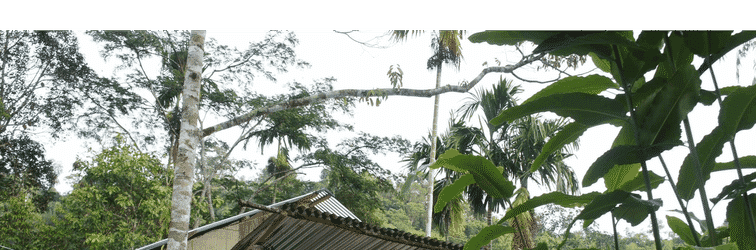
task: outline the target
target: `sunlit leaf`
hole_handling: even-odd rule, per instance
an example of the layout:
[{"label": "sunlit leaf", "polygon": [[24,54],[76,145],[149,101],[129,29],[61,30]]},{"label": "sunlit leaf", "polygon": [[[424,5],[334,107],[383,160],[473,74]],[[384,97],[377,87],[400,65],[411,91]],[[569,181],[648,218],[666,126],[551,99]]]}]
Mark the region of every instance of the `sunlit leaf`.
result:
[{"label": "sunlit leaf", "polygon": [[610,99],[602,96],[580,93],[568,93],[566,94],[556,94],[543,97],[530,102],[503,110],[499,115],[490,121],[491,124],[498,125],[507,122],[511,122],[516,119],[533,114],[548,111],[553,112],[563,117],[569,117],[580,123],[588,126],[602,124],[614,119],[626,120],[626,109],[623,101]]},{"label": "sunlit leaf", "polygon": [[484,228],[476,235],[469,240],[464,246],[464,250],[477,250],[486,245],[494,239],[506,234],[515,232],[514,228],[497,225],[492,225]]},{"label": "sunlit leaf", "polygon": [[668,225],[674,233],[675,233],[687,244],[692,245],[696,245],[694,237],[690,230],[690,227],[683,221],[675,217],[670,216],[666,216]]},{"label": "sunlit leaf", "polygon": [[610,79],[604,76],[596,75],[590,75],[585,77],[577,76],[570,76],[553,83],[538,92],[523,102],[522,104],[547,96],[555,94],[576,93],[583,93],[596,95],[604,91],[609,88],[618,88],[619,86]]},{"label": "sunlit leaf", "polygon": [[753,235],[756,235],[756,230],[750,227],[750,222],[745,212],[749,212],[756,216],[756,194],[750,194],[748,197],[752,211],[746,211],[745,206],[745,200],[742,196],[738,196],[729,203],[727,207],[727,220],[729,224],[730,233],[730,240],[735,242],[740,249],[752,249],[756,244]]},{"label": "sunlit leaf", "polygon": [[448,202],[452,200],[463,193],[467,186],[475,183],[475,180],[472,174],[465,174],[450,185],[443,188],[440,192],[437,199],[436,203],[434,207],[434,213],[438,213],[442,211]]}]

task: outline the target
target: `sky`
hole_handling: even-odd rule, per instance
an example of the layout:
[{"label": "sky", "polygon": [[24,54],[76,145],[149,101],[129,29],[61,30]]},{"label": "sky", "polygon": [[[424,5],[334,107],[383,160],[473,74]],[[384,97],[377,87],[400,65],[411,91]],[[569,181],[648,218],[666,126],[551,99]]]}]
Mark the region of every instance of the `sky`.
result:
[{"label": "sky", "polygon": [[[426,89],[434,87],[436,73],[426,69],[426,60],[431,55],[430,32],[397,44],[390,42],[384,30],[363,30],[353,33],[355,39],[362,41],[376,41],[388,48],[369,48],[331,30],[305,30],[294,30],[301,43],[295,48],[299,58],[310,63],[311,67],[304,69],[292,69],[287,73],[279,75],[277,84],[263,81],[254,85],[261,93],[284,93],[288,82],[312,83],[315,78],[335,77],[334,89],[366,89],[391,87],[386,73],[391,65],[400,65],[404,73],[403,88]],[[336,115],[341,121],[353,124],[355,132],[362,131],[379,136],[399,135],[413,142],[418,141],[430,132],[434,98],[403,97],[391,96],[377,108],[360,102],[354,110],[354,116]],[[464,39],[462,44],[464,57],[459,69],[448,67],[443,68],[442,85],[453,84],[471,80],[481,72],[484,63],[495,65],[497,59],[504,65],[516,63],[521,56],[514,48],[484,44],[474,44]],[[619,129],[610,125],[602,125],[589,130],[581,137],[579,150],[565,162],[573,168],[580,180],[593,161],[609,148]],[[94,153],[88,150],[90,143],[70,137],[62,141],[49,141],[45,144],[48,157],[63,168],[56,189],[61,193],[71,192],[71,184],[63,178],[70,174],[72,164],[77,158],[90,159]],[[749,85],[754,77],[754,57],[753,53],[742,62],[740,82],[735,79],[735,55],[730,53],[714,65],[720,86]],[[715,127],[718,108],[716,103],[709,107],[700,105],[689,115],[695,141],[699,141]],[[116,60],[105,61],[97,54],[101,47],[78,30],[81,49],[90,65],[102,76],[112,76]],[[244,48],[248,43],[259,40],[266,32],[250,31],[207,30],[207,37],[217,39],[219,43]],[[448,93],[441,96],[438,127],[440,133],[447,130],[450,113],[462,105],[469,93]],[[512,80],[523,87],[524,92],[517,97],[523,101],[547,85],[527,83],[514,79],[510,74],[488,74],[474,89],[489,89],[502,77]],[[667,211],[679,208],[668,183],[667,181],[654,191],[654,198],[660,198],[665,202],[657,217],[664,222],[666,215],[682,216]],[[272,144],[263,156],[257,146],[250,146],[246,151],[239,147],[232,153],[231,158],[255,160],[261,166],[275,149]],[[734,172],[713,173],[707,184],[708,197],[713,197],[736,177]],[[677,147],[663,154],[675,181],[680,164],[688,152],[686,147]],[[743,131],[736,136],[736,147],[740,156],[754,155],[756,150],[750,141],[756,134],[752,131]],[[374,156],[374,160],[394,173],[406,173],[400,155]],[[516,72],[526,79],[547,80],[557,77],[554,71],[536,71],[534,66],[525,66]],[[713,208],[715,225],[721,225],[725,219],[726,203],[722,202]],[[238,135],[239,130],[229,129],[214,134],[218,138],[232,144]],[[348,132],[329,132],[328,139],[332,145],[357,134]],[[690,201],[689,208],[700,218],[704,218],[698,195]],[[308,169],[299,178],[317,182],[321,169]],[[648,162],[649,169],[660,175],[664,173],[657,159],[653,159]],[[581,187],[581,193],[603,190],[603,180],[589,187]],[[603,231],[611,232],[609,215],[597,220]],[[723,162],[732,160],[729,147],[725,146],[724,152],[716,161]],[[590,61],[571,73],[589,72],[595,68]],[[635,232],[646,232],[650,227],[648,218],[643,224],[629,230]],[[255,178],[259,168],[255,170],[238,173],[239,178]],[[713,86],[707,71],[701,88],[712,90]],[[542,195],[550,190],[533,189],[530,196]],[[627,223],[620,221],[618,231],[623,232],[629,228]],[[211,125],[221,121],[207,120],[204,124]],[[152,73],[156,74],[159,67],[155,62]],[[701,61],[697,57],[693,64],[700,65]],[[554,118],[554,114],[543,114],[547,118]],[[598,69],[590,73],[601,73]],[[468,36],[477,31],[469,31]]]}]

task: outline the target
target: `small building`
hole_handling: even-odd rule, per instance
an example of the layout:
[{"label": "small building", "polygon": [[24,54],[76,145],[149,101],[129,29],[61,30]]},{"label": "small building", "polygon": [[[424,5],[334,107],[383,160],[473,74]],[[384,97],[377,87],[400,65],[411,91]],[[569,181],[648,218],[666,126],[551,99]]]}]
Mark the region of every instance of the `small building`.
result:
[{"label": "small building", "polygon": [[[335,198],[329,190],[322,189],[267,206],[253,205],[259,208],[190,230],[188,234],[188,250],[195,250],[263,250],[278,250],[315,249],[333,250],[354,249],[364,250],[373,249],[405,249],[409,250],[420,249],[463,249],[462,245],[419,236],[399,230],[384,228],[364,223]],[[164,249],[169,239],[165,239],[137,249],[140,250],[153,250]]]}]

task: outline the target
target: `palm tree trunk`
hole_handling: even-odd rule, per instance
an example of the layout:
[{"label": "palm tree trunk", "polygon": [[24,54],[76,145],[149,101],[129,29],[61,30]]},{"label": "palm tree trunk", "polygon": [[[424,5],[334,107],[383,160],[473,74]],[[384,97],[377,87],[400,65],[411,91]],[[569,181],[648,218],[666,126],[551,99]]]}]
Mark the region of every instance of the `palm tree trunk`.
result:
[{"label": "palm tree trunk", "polygon": [[[492,224],[492,209],[489,203],[489,207],[487,209],[486,218],[487,226],[493,225]],[[492,242],[489,242],[487,246],[486,245],[486,249],[492,249]]]},{"label": "palm tree trunk", "polygon": [[173,187],[171,213],[171,219],[168,236],[168,250],[187,250],[187,236],[191,211],[192,188],[194,180],[194,169],[196,162],[196,148],[199,144],[200,132],[197,126],[199,104],[200,98],[200,82],[202,69],[204,50],[205,31],[192,31],[189,49],[183,94],[182,107],[183,111],[178,151]]},{"label": "palm tree trunk", "polygon": [[[426,236],[430,238],[431,234],[433,209],[433,199],[434,177],[434,170],[429,168],[428,182],[429,182],[428,204],[427,211]],[[430,160],[430,164],[433,164],[435,162],[437,146],[436,143],[439,102],[440,95],[435,95],[434,108],[431,142]],[[440,62],[437,66],[437,71],[436,88],[439,88],[440,84],[440,80],[442,72],[442,65]]]}]

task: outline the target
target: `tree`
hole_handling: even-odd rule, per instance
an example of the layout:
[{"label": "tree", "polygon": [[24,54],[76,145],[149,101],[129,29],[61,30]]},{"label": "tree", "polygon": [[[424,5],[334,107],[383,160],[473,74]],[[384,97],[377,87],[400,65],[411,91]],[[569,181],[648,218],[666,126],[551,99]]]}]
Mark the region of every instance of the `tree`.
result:
[{"label": "tree", "polygon": [[61,204],[57,209],[58,216],[54,219],[54,232],[49,235],[55,239],[54,245],[49,245],[45,248],[66,249],[131,249],[165,238],[170,219],[170,205],[172,170],[164,168],[158,159],[153,156],[139,152],[122,137],[117,136],[113,146],[105,149],[94,157],[91,161],[77,161],[74,166],[78,180],[70,194],[64,197]]},{"label": "tree", "polygon": [[[460,43],[459,39],[463,38],[464,31],[439,31],[438,35],[433,38],[431,45],[434,51],[434,55],[428,59],[428,70],[437,69],[436,82],[436,88],[440,87],[441,76],[442,72],[442,67],[444,63],[450,63],[458,68],[462,56]],[[431,164],[435,161],[436,151],[435,138],[437,135],[438,109],[440,95],[435,95],[434,104],[433,119],[431,137],[431,147],[429,159],[431,159]],[[432,209],[433,199],[433,191],[434,185],[429,185],[430,191],[428,195],[428,204],[426,232],[426,236],[431,236],[431,221],[433,213]],[[407,38],[408,31],[404,30],[402,31],[394,31],[393,36],[394,40],[402,40]],[[432,183],[434,177],[433,170],[430,170],[428,177],[429,182]]]},{"label": "tree", "polygon": [[190,210],[191,212],[192,187],[194,183],[194,167],[196,163],[196,148],[201,138],[197,126],[198,112],[200,97],[200,83],[204,50],[205,31],[192,31],[192,37],[187,59],[187,70],[185,74],[182,108],[182,119],[176,163],[176,169],[173,184],[171,218],[168,247],[169,250],[179,250],[187,248],[187,235],[189,228]]},{"label": "tree", "polygon": [[23,135],[18,138],[11,138],[7,136],[0,137],[0,200],[5,200],[11,197],[20,197],[24,199],[29,195],[32,199],[35,205],[37,211],[45,211],[49,202],[54,199],[57,194],[53,188],[58,175],[51,161],[45,159],[44,150],[42,145],[32,140],[27,135]]}]

